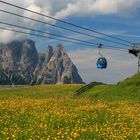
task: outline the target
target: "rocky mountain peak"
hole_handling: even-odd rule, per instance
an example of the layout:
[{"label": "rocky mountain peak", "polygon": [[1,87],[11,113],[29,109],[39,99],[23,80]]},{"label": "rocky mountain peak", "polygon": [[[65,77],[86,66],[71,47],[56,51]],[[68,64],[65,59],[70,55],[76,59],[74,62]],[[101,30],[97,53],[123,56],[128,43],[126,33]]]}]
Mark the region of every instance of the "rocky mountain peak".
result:
[{"label": "rocky mountain peak", "polygon": [[58,44],[56,47],[55,52],[54,53],[57,58],[61,57],[63,53],[64,49],[64,48],[62,44]]},{"label": "rocky mountain peak", "polygon": [[48,45],[47,52],[52,53],[53,53],[53,47],[50,45]]},{"label": "rocky mountain peak", "polygon": [[42,54],[37,52],[34,41],[27,39],[25,40],[17,41],[13,41],[7,44],[0,44],[0,84],[56,84],[60,83],[62,84],[67,83],[65,84],[76,83],[83,83],[77,69],[70,59],[66,52],[65,53],[64,48],[62,44],[58,44],[55,50],[53,50],[53,47],[49,45],[46,52]]},{"label": "rocky mountain peak", "polygon": [[56,47],[56,51],[61,52],[63,52],[64,47],[63,46],[60,42]]}]

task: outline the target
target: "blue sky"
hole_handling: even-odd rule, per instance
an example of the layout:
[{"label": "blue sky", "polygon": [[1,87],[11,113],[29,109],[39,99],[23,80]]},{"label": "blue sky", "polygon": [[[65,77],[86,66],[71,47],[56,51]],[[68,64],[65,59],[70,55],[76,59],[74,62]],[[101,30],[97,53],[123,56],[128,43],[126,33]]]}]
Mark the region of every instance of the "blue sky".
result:
[{"label": "blue sky", "polygon": [[[127,40],[133,43],[140,43],[140,0],[44,0],[29,0],[4,0],[17,5],[22,6],[27,8],[59,19],[68,21],[78,25],[105,33],[112,36]],[[107,69],[102,71],[97,70],[95,66],[98,55],[98,51],[93,44],[93,47],[92,47],[75,44],[48,39],[44,39],[36,37],[29,36],[25,36],[7,31],[3,30],[0,30],[0,36],[1,42],[5,43],[12,40],[22,38],[30,38],[36,41],[36,44],[38,51],[43,52],[47,49],[48,44],[52,45],[54,48],[58,43],[62,43],[65,49],[68,53],[73,61],[76,65],[82,77],[87,83],[93,81],[105,82],[110,83],[115,83],[123,79],[136,73],[137,69],[137,59],[126,51],[127,52],[122,52],[118,50],[114,50],[103,49],[102,52],[104,56],[108,59],[109,64]],[[82,35],[56,28],[34,22],[28,20],[22,19],[0,12],[0,20],[6,22],[14,24],[25,26],[36,29],[69,37],[80,39],[84,41],[88,41],[96,43],[101,43],[103,44],[118,47],[127,48],[132,44],[128,44],[128,46],[122,46],[122,45],[100,40],[95,38]],[[83,30],[61,23],[55,21],[24,11],[11,7],[1,3],[0,5],[0,9],[2,9],[10,11],[26,16],[46,22],[63,27],[72,29],[89,34],[95,35],[102,38],[111,40],[113,39],[87,31]]]},{"label": "blue sky", "polygon": [[[92,16],[73,16],[75,15],[62,19],[84,27],[85,27],[105,33],[109,35],[112,35],[119,38],[127,40],[133,43],[139,43],[140,37],[140,23],[140,10],[137,10],[137,12],[130,16],[122,16],[110,14],[108,15],[99,15],[94,17]],[[77,36],[78,39],[78,34],[55,28],[48,27],[50,28],[45,27],[50,33],[54,33],[66,36],[67,37]],[[55,24],[60,26],[62,27],[71,28],[79,31],[84,32],[98,36],[104,38],[112,40],[113,39],[105,37],[94,33],[89,32],[79,29],[73,27],[65,24],[56,22]],[[89,40],[92,42],[99,43],[103,43],[106,45],[112,45],[118,47],[124,47],[119,44],[113,44],[110,42],[108,42],[93,38],[87,38],[87,36],[85,40]],[[49,41],[52,45],[56,46],[59,41],[49,40]],[[77,46],[76,44],[76,48],[85,48],[85,46]],[[66,43],[67,46],[68,43],[63,42],[64,47]],[[75,49],[75,45],[71,45],[74,47]],[[85,38],[84,34],[82,37]],[[128,46],[129,48],[129,45],[125,47],[127,48]],[[80,37],[81,39],[81,35],[79,35]],[[68,50],[70,49],[68,48],[67,48]],[[118,40],[113,40],[116,41]],[[122,43],[124,43],[123,41]],[[40,45],[40,42],[39,43]]]}]

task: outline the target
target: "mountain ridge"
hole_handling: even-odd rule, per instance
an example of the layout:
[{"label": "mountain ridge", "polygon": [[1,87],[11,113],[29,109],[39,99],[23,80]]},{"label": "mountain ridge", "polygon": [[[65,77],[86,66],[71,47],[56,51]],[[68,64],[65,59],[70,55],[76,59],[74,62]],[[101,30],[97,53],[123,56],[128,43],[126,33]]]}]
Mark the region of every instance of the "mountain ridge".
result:
[{"label": "mountain ridge", "polygon": [[68,55],[64,50],[64,48],[62,44],[57,45],[55,50],[53,50],[52,46],[48,45],[48,50],[44,53],[39,53],[36,48],[35,43],[35,42],[29,39],[25,39],[23,40],[19,40],[21,41],[16,40],[6,44],[0,43],[0,83],[1,85],[10,84],[14,85],[21,84],[28,84],[32,85],[45,84],[79,84],[83,83],[81,76],[80,76],[76,67],[73,63]]}]

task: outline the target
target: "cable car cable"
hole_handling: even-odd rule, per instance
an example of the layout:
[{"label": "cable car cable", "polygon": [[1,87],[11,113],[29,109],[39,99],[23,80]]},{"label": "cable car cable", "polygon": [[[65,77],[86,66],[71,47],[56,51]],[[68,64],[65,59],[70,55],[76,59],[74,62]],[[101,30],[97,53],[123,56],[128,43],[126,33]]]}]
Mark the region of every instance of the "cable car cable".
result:
[{"label": "cable car cable", "polygon": [[86,41],[84,41],[79,39],[68,37],[67,37],[60,35],[52,33],[45,32],[40,30],[38,30],[31,28],[26,27],[17,25],[4,22],[0,22],[0,24],[9,25],[10,26],[19,28],[33,31],[41,33],[48,35],[51,35],[63,38],[72,40],[77,41],[78,41],[89,44],[95,45],[97,44],[92,42]]},{"label": "cable car cable", "polygon": [[[0,24],[8,25],[11,26],[19,28],[28,30],[37,32],[49,35],[57,36],[63,38],[72,40],[77,41],[84,43],[92,44],[93,45],[98,45],[96,43],[85,41],[79,39],[71,38],[56,34],[44,32],[44,31],[34,29],[26,27],[13,24],[12,24],[5,22],[0,22]],[[110,46],[106,45],[105,48],[114,48],[112,47],[117,48],[119,47]],[[126,49],[119,48],[119,49],[126,50]]]},{"label": "cable car cable", "polygon": [[28,33],[26,32],[13,29],[6,28],[4,27],[0,27],[0,29],[6,30],[19,33],[23,34],[36,36],[39,37],[52,39],[60,41],[69,42],[78,44],[86,46],[92,46],[93,48],[93,45],[83,43],[79,42],[72,41],[68,40],[61,39],[53,37],[49,37],[42,35],[40,35],[32,33]]},{"label": "cable car cable", "polygon": [[[68,40],[61,39],[53,37],[49,37],[42,35],[38,35],[33,33],[29,33],[17,30],[13,29],[6,28],[4,27],[0,27],[0,29],[6,30],[18,33],[29,35],[31,35],[43,38],[47,38],[56,40],[66,42],[73,43],[81,45],[88,46],[96,48],[97,47],[92,45],[79,42],[72,41]],[[112,48],[108,48],[104,47],[104,49],[107,48],[105,49],[115,50]],[[117,49],[119,50],[124,52],[124,50]],[[116,48],[115,49],[116,51]]]},{"label": "cable car cable", "polygon": [[106,39],[104,38],[98,37],[94,35],[89,34],[82,32],[76,30],[63,27],[56,25],[46,22],[32,18],[25,16],[20,15],[15,13],[0,9],[0,11],[5,13],[9,14],[22,18],[34,21],[35,22],[41,23],[46,25],[53,26],[53,27],[65,30],[77,33],[82,35],[86,35],[87,36],[96,38],[102,40],[114,43],[119,44],[125,46],[129,47],[128,46],[128,44],[126,44],[118,42],[111,40]]},{"label": "cable car cable", "polygon": [[14,4],[6,2],[2,0],[0,0],[1,3],[14,7],[27,11],[38,15],[52,19],[56,21],[58,21],[62,23],[63,23],[76,27],[89,31],[102,35],[109,37],[116,40],[122,41],[127,43],[131,44],[133,43],[127,40],[122,39],[117,37],[112,36],[98,31],[84,27],[74,24],[70,22],[59,19],[51,16],[45,15],[47,14],[42,14],[38,12],[31,10],[28,9]]}]

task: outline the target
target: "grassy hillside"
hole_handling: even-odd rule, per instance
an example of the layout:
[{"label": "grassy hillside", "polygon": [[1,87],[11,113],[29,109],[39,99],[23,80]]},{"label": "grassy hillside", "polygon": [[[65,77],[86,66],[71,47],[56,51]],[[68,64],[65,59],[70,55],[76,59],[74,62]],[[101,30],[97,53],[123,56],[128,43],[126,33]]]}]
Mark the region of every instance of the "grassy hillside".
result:
[{"label": "grassy hillside", "polygon": [[88,97],[93,97],[95,99],[107,100],[110,101],[119,100],[136,101],[140,102],[140,74],[136,74],[136,75],[121,82],[120,82],[116,85],[100,85],[93,88],[89,91],[84,94],[83,95],[83,96]]},{"label": "grassy hillside", "polygon": [[78,140],[107,139],[111,140],[126,139],[140,139],[140,75],[135,75],[135,76],[124,81],[116,85],[99,85],[94,87],[89,91],[78,96],[74,96],[74,91],[84,85],[44,85],[31,87],[5,88],[0,88],[0,140],[15,140],[29,140],[27,139],[34,140],[40,139],[45,140],[71,140],[75,139]]}]

